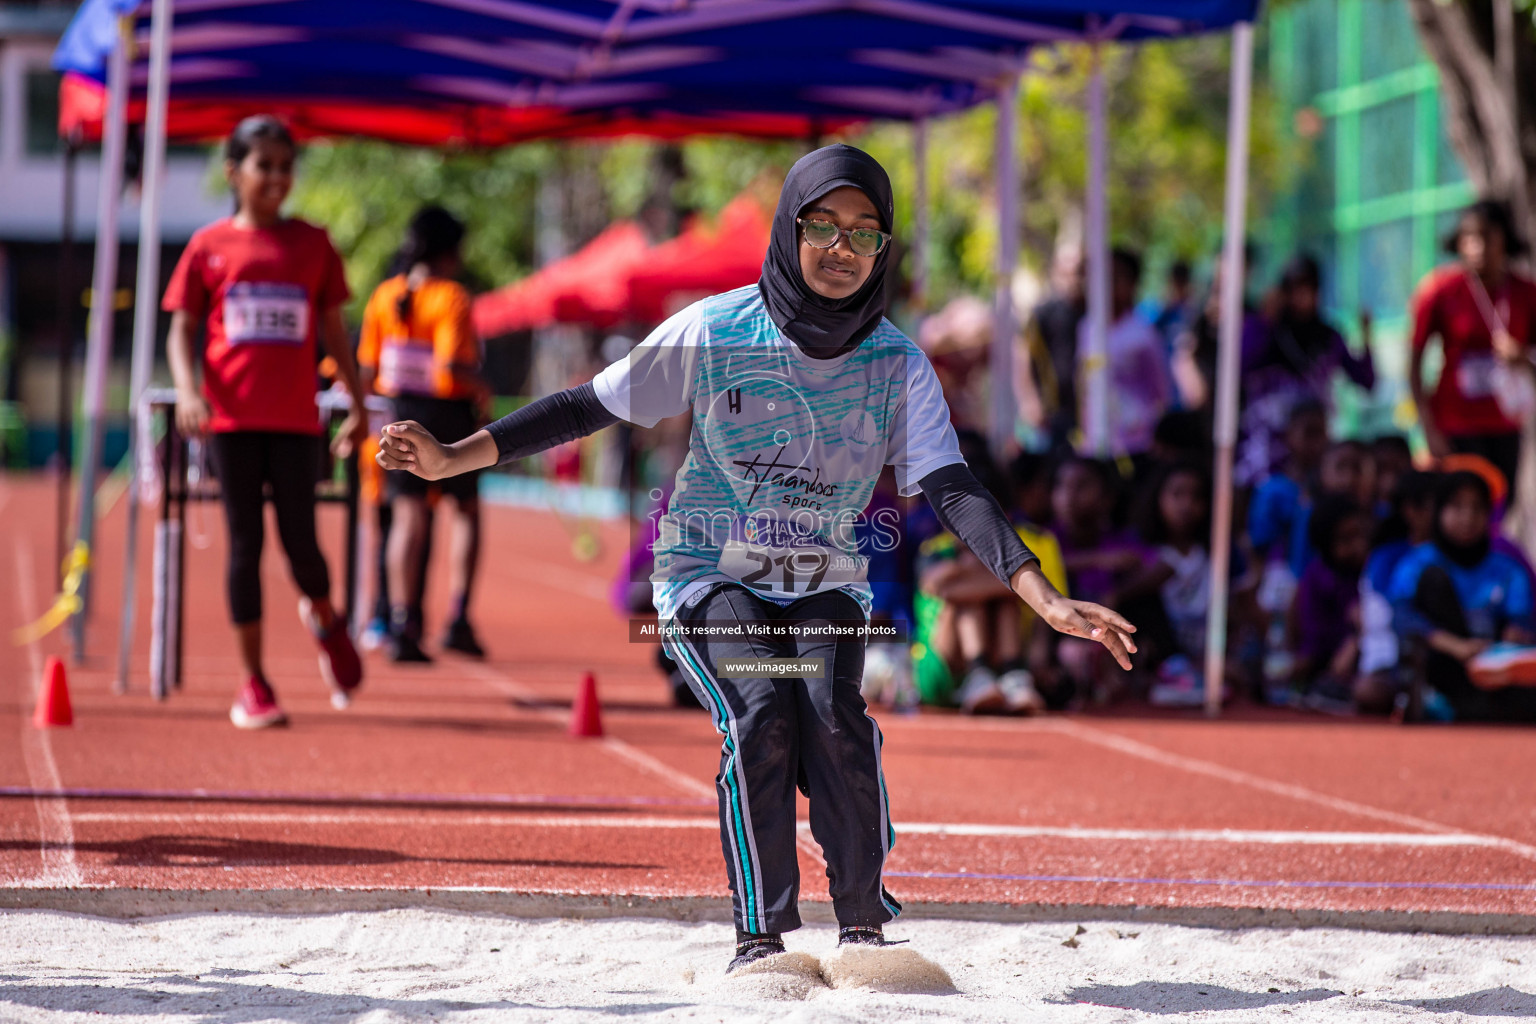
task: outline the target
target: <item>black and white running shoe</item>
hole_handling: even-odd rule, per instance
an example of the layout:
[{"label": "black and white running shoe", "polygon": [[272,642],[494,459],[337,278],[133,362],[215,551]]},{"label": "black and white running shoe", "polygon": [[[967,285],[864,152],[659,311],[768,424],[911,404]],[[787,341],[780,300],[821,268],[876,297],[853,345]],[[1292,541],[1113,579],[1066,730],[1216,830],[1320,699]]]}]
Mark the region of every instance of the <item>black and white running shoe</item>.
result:
[{"label": "black and white running shoe", "polygon": [[785,947],[780,934],[758,934],[738,932],[738,940],[734,957],[726,969],[727,974],[767,957],[784,953]]},{"label": "black and white running shoe", "polygon": [[839,930],[838,943],[839,947],[848,945],[887,946],[905,943],[910,940],[889,940],[884,937],[881,927],[877,926],[842,926]]}]

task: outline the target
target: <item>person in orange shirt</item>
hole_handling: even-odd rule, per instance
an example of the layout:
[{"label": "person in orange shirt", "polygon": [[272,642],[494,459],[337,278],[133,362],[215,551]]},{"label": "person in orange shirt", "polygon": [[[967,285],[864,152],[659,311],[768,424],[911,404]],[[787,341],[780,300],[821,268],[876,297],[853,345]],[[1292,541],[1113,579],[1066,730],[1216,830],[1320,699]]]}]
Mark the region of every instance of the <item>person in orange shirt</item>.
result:
[{"label": "person in orange shirt", "polygon": [[[470,295],[453,277],[460,271],[464,225],[444,209],[429,205],[418,212],[410,223],[398,263],[403,272],[379,284],[365,309],[357,359],[371,388],[392,400],[395,420],[414,420],[440,438],[462,439],[474,433],[481,422],[477,411],[487,392],[480,375],[481,346],[472,324]],[[386,553],[390,614],[390,657],[395,662],[430,662],[422,647],[421,582],[430,519],[429,488],[435,486],[454,500],[456,510],[451,547],[452,614],[441,647],[477,657],[484,654],[466,615],[479,552],[478,473],[432,484],[406,471],[390,471],[385,480],[392,515]]]}]

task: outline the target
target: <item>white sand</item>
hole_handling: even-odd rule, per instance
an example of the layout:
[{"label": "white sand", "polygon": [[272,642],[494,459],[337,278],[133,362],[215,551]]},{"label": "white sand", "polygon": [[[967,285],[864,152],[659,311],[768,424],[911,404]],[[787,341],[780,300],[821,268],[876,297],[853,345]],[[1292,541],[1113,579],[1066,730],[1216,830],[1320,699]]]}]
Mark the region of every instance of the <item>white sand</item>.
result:
[{"label": "white sand", "polygon": [[[808,927],[788,936],[790,971],[723,977],[732,935],[728,926],[648,920],[525,920],[408,910],[295,917],[213,913],[127,922],[40,911],[0,913],[0,1021],[226,1022],[295,1021],[575,1021],[632,1018],[650,1021],[1018,1021],[1038,1022],[1223,1021],[1471,1021],[1478,1018],[1536,1019],[1536,938],[1451,937],[1324,930],[1211,930],[1159,925],[1089,925],[1066,947],[1074,926],[917,921],[889,926],[891,936],[913,940],[884,962],[836,953],[831,927]],[[913,982],[932,969],[919,956],[947,970],[957,990],[949,994],[894,994],[844,986],[873,971]]]}]

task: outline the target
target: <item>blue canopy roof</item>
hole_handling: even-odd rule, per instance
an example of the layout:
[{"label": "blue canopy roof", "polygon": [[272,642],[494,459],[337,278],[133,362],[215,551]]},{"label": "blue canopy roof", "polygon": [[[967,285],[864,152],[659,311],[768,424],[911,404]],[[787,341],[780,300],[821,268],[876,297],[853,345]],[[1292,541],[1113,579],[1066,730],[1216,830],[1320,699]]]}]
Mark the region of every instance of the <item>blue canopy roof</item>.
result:
[{"label": "blue canopy roof", "polygon": [[[907,118],[956,110],[991,98],[997,82],[1021,68],[1029,48],[1044,43],[1081,39],[1131,40],[1215,31],[1255,16],[1258,0],[755,0],[258,0],[180,0],[176,2],[171,65],[172,97],[178,101],[261,98],[401,105],[559,108],[578,115],[717,117],[732,114],[793,114],[836,121],[877,117]],[[56,52],[55,67],[101,80],[118,11],[137,13],[141,58],[134,75],[136,93],[143,88],[149,0],[88,0]]]}]

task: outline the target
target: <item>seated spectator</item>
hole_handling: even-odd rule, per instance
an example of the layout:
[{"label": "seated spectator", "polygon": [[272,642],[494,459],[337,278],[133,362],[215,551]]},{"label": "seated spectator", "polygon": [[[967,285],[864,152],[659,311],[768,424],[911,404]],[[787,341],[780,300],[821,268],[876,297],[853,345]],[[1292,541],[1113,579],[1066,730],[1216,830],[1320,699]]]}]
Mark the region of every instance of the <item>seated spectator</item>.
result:
[{"label": "seated spectator", "polygon": [[1340,440],[1329,445],[1319,466],[1318,477],[1318,493],[1349,497],[1368,512],[1373,510],[1375,497],[1375,466],[1369,446],[1357,440]]},{"label": "seated spectator", "polygon": [[1321,497],[1309,520],[1310,543],[1315,553],[1299,582],[1292,618],[1293,686],[1308,707],[1346,714],[1353,711],[1353,688],[1360,648],[1360,624],[1359,613],[1360,577],[1369,556],[1373,519],[1351,496],[1330,493]]},{"label": "seated spectator", "polygon": [[1182,462],[1209,464],[1211,460],[1211,440],[1204,420],[1200,413],[1190,410],[1174,410],[1162,415],[1154,430],[1151,457],[1152,462],[1163,467]]},{"label": "seated spectator", "polygon": [[[1288,615],[1294,599],[1296,583],[1309,558],[1306,517],[1319,468],[1328,449],[1325,408],[1319,401],[1300,401],[1291,411],[1284,437],[1286,453],[1279,470],[1257,485],[1249,505],[1247,540],[1253,556],[1253,571],[1257,577],[1238,589],[1254,591],[1259,617],[1263,620],[1262,667],[1260,671],[1264,699],[1270,702],[1288,703],[1293,666],[1286,637]],[[1334,476],[1343,475],[1336,465]]]},{"label": "seated spectator", "polygon": [[1377,525],[1370,554],[1360,580],[1361,645],[1357,679],[1354,688],[1354,704],[1361,713],[1385,715],[1393,711],[1398,694],[1403,691],[1398,638],[1393,628],[1391,606],[1387,598],[1393,574],[1404,556],[1416,547],[1432,540],[1437,477],[1432,474],[1410,471],[1400,477],[1393,491],[1388,515]]},{"label": "seated spectator", "polygon": [[[1155,425],[1174,400],[1168,360],[1158,331],[1135,311],[1135,298],[1141,272],[1141,257],[1127,250],[1117,248],[1112,255],[1112,286],[1110,320],[1106,342],[1107,385],[1097,397],[1089,387],[1089,322],[1086,318],[1078,325],[1078,385],[1083,395],[1083,426],[1087,451],[1111,451],[1117,457],[1129,457],[1140,468],[1152,446]],[[1101,423],[1107,424],[1108,436],[1102,439],[1094,435]],[[1093,404],[1098,399],[1108,403],[1108,410]]]},{"label": "seated spectator", "polygon": [[1198,463],[1176,463],[1163,470],[1147,491],[1141,514],[1141,538],[1152,549],[1154,565],[1148,580],[1157,582],[1161,613],[1139,624],[1138,644],[1146,650],[1146,662],[1155,674],[1148,696],[1152,705],[1168,707],[1194,707],[1204,703],[1203,660],[1205,656],[1210,595],[1210,476]]},{"label": "seated spectator", "polygon": [[1399,480],[1414,470],[1412,452],[1407,438],[1399,434],[1380,435],[1370,443],[1370,455],[1375,469],[1375,493],[1373,497],[1377,513],[1384,516],[1390,515]]},{"label": "seated spectator", "polygon": [[[1106,603],[1136,621],[1144,619],[1136,605],[1147,598],[1155,598],[1160,581],[1153,579],[1147,548],[1131,532],[1114,528],[1113,513],[1116,502],[1117,474],[1108,464],[1080,456],[1071,456],[1058,465],[1052,494],[1053,528],[1065,566],[1068,585],[1073,595],[1097,595],[1086,599]],[[1092,643],[1036,630],[1029,660],[1038,687],[1051,708],[1063,707],[1077,699],[1090,699],[1095,703],[1106,703],[1122,680],[1113,662],[1098,658]]]},{"label": "seated spectator", "polygon": [[[918,593],[915,598],[915,686],[924,704],[958,704],[964,713],[1029,714],[1045,708],[1025,662],[1026,645],[1033,623],[1033,613],[1021,610],[1010,589],[952,535],[946,532],[925,540],[918,552]],[[1045,576],[1065,594],[1068,583],[1055,537],[1041,527],[1016,518],[1015,526],[1022,540],[1039,559]],[[984,440],[969,432],[960,432],[961,449],[975,475],[1006,509],[1010,505],[1007,481],[988,454]]]},{"label": "seated spectator", "polygon": [[[867,578],[872,592],[871,624],[896,626],[899,635],[910,630],[913,600],[911,570],[913,558],[906,527],[905,502],[899,495],[893,469],[887,465],[876,482],[870,503],[855,526],[860,552],[868,558]],[[908,643],[872,642],[867,645],[861,692],[867,701],[882,703],[904,709],[914,706],[919,699],[913,684],[911,657]]]},{"label": "seated spectator", "polygon": [[[1261,482],[1255,490],[1249,507],[1248,537],[1256,557],[1264,567],[1277,566],[1289,571],[1292,584],[1305,566],[1305,510],[1309,505],[1320,466],[1328,450],[1325,411],[1319,402],[1303,402],[1292,411],[1285,435],[1286,455],[1279,470]],[[1288,595],[1282,606],[1289,604]]]},{"label": "seated spectator", "polygon": [[1054,462],[1049,456],[1032,452],[1022,452],[1010,462],[1009,471],[1012,487],[1014,508],[1023,522],[1037,524],[1048,523],[1053,519],[1051,499],[1054,470]]},{"label": "seated spectator", "polygon": [[1536,677],[1531,676],[1532,654],[1528,647],[1536,640],[1531,588],[1525,567],[1505,552],[1494,550],[1491,528],[1492,493],[1486,480],[1474,472],[1456,471],[1445,476],[1437,497],[1432,540],[1405,555],[1393,575],[1389,594],[1400,639],[1413,646],[1417,671],[1426,690],[1426,709],[1433,715],[1436,695],[1443,700],[1448,716],[1461,720],[1507,720],[1536,721]]}]

